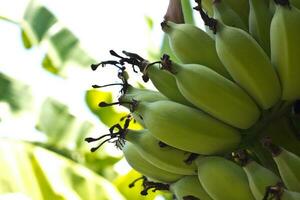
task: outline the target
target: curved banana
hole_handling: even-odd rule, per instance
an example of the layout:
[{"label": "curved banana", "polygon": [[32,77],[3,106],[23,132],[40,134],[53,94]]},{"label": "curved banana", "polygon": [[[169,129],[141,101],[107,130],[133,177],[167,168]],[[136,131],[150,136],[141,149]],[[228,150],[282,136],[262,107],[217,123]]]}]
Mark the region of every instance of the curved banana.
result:
[{"label": "curved banana", "polygon": [[193,197],[197,198],[201,200],[212,200],[212,199],[207,193],[204,189],[199,180],[197,176],[185,176],[183,177],[174,183],[173,182],[170,186],[170,191],[174,193],[176,197],[176,199],[180,200],[184,200],[188,197]]},{"label": "curved banana", "polygon": [[186,162],[191,154],[187,152],[174,148],[170,146],[160,147],[159,144],[160,141],[153,137],[150,132],[146,129],[138,131],[130,130],[126,131],[125,139],[133,144],[143,158],[154,165],[162,169],[173,173],[185,175],[196,175],[196,167],[194,163],[188,164]]},{"label": "curved banana", "polygon": [[290,0],[291,4],[297,8],[300,9],[300,0]]},{"label": "curved banana", "polygon": [[260,0],[249,0],[250,7],[249,18],[249,31],[252,36],[260,45],[264,50],[269,57],[270,55],[270,26],[272,18],[272,15],[269,11],[269,4],[264,1]]},{"label": "curved banana", "polygon": [[266,141],[265,142],[265,146],[271,151],[273,158],[274,159],[276,163],[281,177],[287,188],[292,191],[299,192],[300,192],[300,157],[299,157],[291,152],[288,151],[273,144],[268,140]]},{"label": "curved banana", "polygon": [[233,162],[221,157],[212,156],[208,157],[201,157],[196,159],[196,164],[198,168],[198,177],[203,187],[211,197],[215,200],[253,200],[255,199],[252,194],[248,182],[247,177],[245,173],[242,168]]},{"label": "curved banana", "polygon": [[249,4],[248,0],[224,0],[224,2],[230,6],[241,18],[245,24],[248,24],[249,8]]},{"label": "curved banana", "polygon": [[246,31],[248,31],[248,27],[247,26],[236,12],[223,1],[225,0],[214,0],[213,3],[214,18],[219,20],[223,22],[224,24],[242,29]]},{"label": "curved banana", "polygon": [[164,32],[168,35],[171,47],[175,54],[177,58],[178,57],[181,62],[186,63],[195,63],[204,65],[212,69],[218,73],[228,78],[231,78],[227,71],[224,67],[217,55],[215,47],[215,42],[207,33],[195,26],[190,24],[176,24],[170,21],[162,22],[162,28]]},{"label": "curved banana", "polygon": [[235,127],[243,129],[247,129],[253,125],[260,117],[260,110],[247,93],[242,90],[239,86],[210,69],[204,66],[196,64],[180,64],[172,62],[166,54],[162,60],[162,69],[168,70],[176,79],[177,85],[184,97],[197,107],[218,119]]},{"label": "curved banana", "polygon": [[254,196],[256,200],[262,200],[266,192],[266,188],[269,186],[277,185],[276,184],[281,181],[280,178],[271,171],[258,164],[258,163],[252,160],[247,160],[244,164],[243,168],[247,175],[251,191]]},{"label": "curved banana", "polygon": [[214,30],[215,34],[216,47],[219,58],[227,69],[234,80],[245,90],[250,94],[263,109],[269,109],[279,101],[281,96],[281,89],[278,77],[267,55],[254,39],[246,32],[240,29],[224,25],[223,23],[207,16],[202,9],[199,9],[201,15],[205,23],[211,27]]},{"label": "curved banana", "polygon": [[281,81],[282,87],[282,100],[295,100],[300,98],[300,80],[298,75],[300,74],[300,69],[299,65],[300,59],[299,55],[300,49],[299,42],[300,44],[300,11],[293,6],[288,4],[288,0],[280,1],[283,4],[287,3],[287,5],[282,5],[276,2],[276,10],[271,23],[270,33],[271,45],[271,59],[278,72]]},{"label": "curved banana", "polygon": [[234,149],[239,145],[241,138],[239,131],[223,123],[196,109],[171,101],[157,101],[152,103],[142,102],[136,102],[135,111],[142,117],[145,124],[151,134],[161,141],[176,148],[195,153],[207,155],[226,152]]},{"label": "curved banana", "polygon": [[134,146],[128,142],[126,142],[124,146],[122,148],[123,153],[129,165],[134,169],[147,177],[160,182],[169,183],[174,182],[178,180],[183,176],[181,175],[175,174],[161,169],[153,165],[147,161],[142,157]]},{"label": "curved banana", "polygon": [[158,91],[159,91],[168,98],[179,103],[187,105],[191,105],[183,96],[180,92],[176,84],[176,79],[166,72],[162,70],[160,70],[158,65],[150,65],[152,66],[148,67],[146,73],[149,78]]}]

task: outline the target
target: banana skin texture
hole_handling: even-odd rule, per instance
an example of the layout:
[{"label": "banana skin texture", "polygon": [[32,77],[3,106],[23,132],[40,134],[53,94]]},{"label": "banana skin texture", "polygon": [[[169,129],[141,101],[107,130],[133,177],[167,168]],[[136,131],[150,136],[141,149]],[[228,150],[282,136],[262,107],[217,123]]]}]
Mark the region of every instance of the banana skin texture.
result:
[{"label": "banana skin texture", "polygon": [[300,69],[299,65],[300,59],[299,55],[300,49],[300,11],[294,7],[284,6],[277,4],[276,7],[275,13],[272,20],[270,29],[271,51],[271,58],[272,62],[276,68],[281,81],[282,89],[282,100],[295,100],[300,98],[300,77],[299,79]]},{"label": "banana skin texture", "polygon": [[267,55],[255,40],[246,32],[240,29],[227,26],[217,21],[216,40],[216,47],[219,57],[233,78],[256,102],[262,109],[269,109],[279,101],[281,96],[281,86],[275,70],[272,65]]},{"label": "banana skin texture", "polygon": [[197,176],[185,176],[181,178],[181,179],[170,185],[170,189],[175,195],[178,200],[185,200],[184,197],[192,196],[201,200],[213,200],[207,193],[204,189],[199,180]]},{"label": "banana skin texture", "polygon": [[147,161],[140,155],[138,151],[133,145],[128,142],[126,142],[124,146],[122,148],[123,153],[129,165],[134,169],[147,177],[159,182],[170,183],[174,182],[178,180],[183,176],[181,175],[172,173],[161,169],[153,165]]},{"label": "banana skin texture", "polygon": [[238,130],[213,118],[199,110],[180,104],[170,101],[159,101],[155,102],[149,103],[139,101],[136,107],[136,111],[143,119],[146,126],[153,136],[165,143],[176,148],[194,153],[208,155],[218,153],[224,153],[233,150],[240,144],[241,136]]},{"label": "banana skin texture", "polygon": [[185,160],[187,160],[190,155],[190,153],[174,148],[170,146],[160,147],[159,144],[159,140],[152,136],[150,132],[146,129],[138,131],[128,130],[125,136],[125,140],[131,142],[138,151],[143,158],[154,165],[162,169],[173,173],[185,175],[196,175],[196,168],[195,163],[186,164]]},{"label": "banana skin texture", "polygon": [[255,200],[254,196],[252,195],[246,175],[242,168],[233,162],[221,157],[210,156],[208,157],[200,157],[195,161],[198,167],[198,177],[203,187],[211,197],[215,200]]},{"label": "banana skin texture", "polygon": [[176,79],[177,85],[184,97],[197,107],[223,122],[235,127],[242,129],[247,129],[253,125],[260,117],[260,110],[248,94],[233,82],[229,80],[210,69],[204,66],[195,64],[179,64],[172,62],[172,70],[176,72],[173,74]]}]

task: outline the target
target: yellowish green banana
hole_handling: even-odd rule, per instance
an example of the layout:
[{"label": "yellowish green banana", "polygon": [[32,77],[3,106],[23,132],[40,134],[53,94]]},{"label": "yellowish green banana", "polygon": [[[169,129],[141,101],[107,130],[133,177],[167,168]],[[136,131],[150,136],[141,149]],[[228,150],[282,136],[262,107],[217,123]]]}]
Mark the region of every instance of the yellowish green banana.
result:
[{"label": "yellowish green banana", "polygon": [[194,163],[187,164],[188,158],[192,154],[169,146],[160,147],[159,143],[160,141],[153,137],[150,132],[146,129],[138,131],[130,130],[126,131],[125,139],[133,144],[143,158],[155,166],[167,171],[178,174],[187,175],[196,175],[196,167]]},{"label": "yellowish green banana", "polygon": [[252,36],[260,45],[264,50],[269,57],[270,55],[270,27],[272,16],[271,12],[269,12],[269,4],[264,1],[260,0],[249,0],[250,7],[249,18],[249,31]]},{"label": "yellowish green banana", "polygon": [[154,180],[161,182],[169,183],[174,182],[178,180],[183,176],[181,175],[175,174],[161,169],[153,165],[144,159],[140,154],[133,144],[128,143],[127,141],[124,146],[122,148],[123,153],[128,163],[131,167],[145,176]]},{"label": "yellowish green banana", "polygon": [[267,55],[255,40],[246,32],[240,29],[224,25],[223,23],[207,16],[202,9],[199,9],[201,15],[206,25],[209,25],[215,34],[216,48],[219,57],[229,72],[232,77],[258,104],[263,109],[268,109],[275,105],[280,100],[281,94],[281,90],[280,83],[275,70],[272,65]]},{"label": "yellowish green banana", "polygon": [[289,190],[296,192],[300,192],[300,157],[288,151],[273,144],[268,140],[266,140],[264,144],[271,152],[276,163],[281,177],[284,183]]},{"label": "yellowish green banana", "polygon": [[162,69],[168,70],[175,78],[179,89],[185,98],[197,107],[218,119],[228,124],[241,129],[247,129],[253,125],[260,117],[260,110],[254,102],[245,91],[241,89],[238,85],[210,69],[202,65],[194,64],[179,64],[171,61],[167,55],[164,55],[162,61]]},{"label": "yellowish green banana", "polygon": [[281,2],[288,5],[282,5],[276,2],[276,10],[271,23],[270,33],[271,45],[271,59],[278,72],[280,79],[282,87],[282,100],[295,100],[300,98],[300,77],[299,79],[300,69],[299,65],[300,59],[299,53],[300,51],[300,11],[293,6],[289,4],[287,0]]},{"label": "yellowish green banana", "polygon": [[211,156],[207,157],[201,157],[196,159],[196,163],[198,168],[198,177],[203,187],[211,197],[215,200],[255,200],[254,196],[252,195],[246,175],[242,168],[233,162],[221,157]]},{"label": "yellowish green banana", "polygon": [[214,18],[221,21],[225,24],[229,26],[231,26],[242,29],[246,31],[248,30],[247,26],[240,17],[231,7],[226,4],[224,0],[214,0],[213,2]]},{"label": "yellowish green banana", "polygon": [[154,136],[161,141],[176,148],[195,153],[207,155],[226,152],[235,149],[240,144],[241,136],[238,130],[211,117],[202,111],[177,103],[170,101],[157,101],[152,103],[142,102],[138,102],[134,109],[142,118],[146,126],[153,136]]},{"label": "yellowish green banana", "polygon": [[181,178],[181,179],[170,185],[170,191],[172,191],[175,195],[177,200],[184,200],[188,198],[186,197],[193,197],[197,198],[201,200],[212,200],[212,199],[207,193],[199,181],[198,176],[185,176]]},{"label": "yellowish green banana", "polygon": [[248,0],[224,0],[224,2],[230,6],[242,19],[245,24],[249,23],[248,22],[249,10],[249,4]]},{"label": "yellowish green banana", "polygon": [[178,57],[181,62],[186,63],[195,63],[204,65],[212,69],[218,73],[230,79],[230,76],[220,60],[216,52],[214,40],[205,32],[197,27],[193,25],[189,24],[176,24],[170,21],[166,21],[162,23],[162,28],[164,32],[168,34],[171,47],[175,54],[177,58]]}]

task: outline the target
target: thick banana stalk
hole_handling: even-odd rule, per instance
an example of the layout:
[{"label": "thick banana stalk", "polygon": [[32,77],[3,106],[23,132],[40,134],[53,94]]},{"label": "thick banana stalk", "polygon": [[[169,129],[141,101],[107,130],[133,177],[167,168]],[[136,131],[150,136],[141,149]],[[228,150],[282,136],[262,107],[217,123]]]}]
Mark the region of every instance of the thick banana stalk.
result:
[{"label": "thick banana stalk", "polygon": [[207,155],[219,153],[224,153],[235,149],[239,145],[241,138],[239,131],[209,116],[209,115],[198,110],[172,101],[157,101],[152,103],[142,102],[138,102],[135,108],[136,112],[142,117],[145,124],[149,131],[158,139],[163,142],[176,148],[195,153]]},{"label": "thick banana stalk", "polygon": [[147,177],[148,177],[159,182],[169,183],[174,182],[178,180],[183,176],[181,175],[175,174],[161,169],[153,165],[147,161],[140,155],[138,151],[133,145],[128,142],[126,142],[124,146],[122,148],[123,153],[129,165],[134,169]]},{"label": "thick banana stalk", "polygon": [[186,164],[188,159],[191,154],[187,152],[168,146],[160,147],[159,143],[160,141],[153,137],[150,132],[146,129],[138,131],[130,130],[126,131],[125,139],[133,144],[143,158],[155,166],[167,171],[178,174],[187,175],[196,175],[196,167],[194,163]]},{"label": "thick banana stalk", "polygon": [[253,125],[260,117],[260,110],[248,94],[233,82],[229,80],[210,69],[202,65],[194,64],[180,64],[172,62],[168,59],[168,56],[163,56],[166,58],[162,60],[162,68],[173,74],[176,79],[177,85],[184,97],[197,107],[218,119],[228,124],[241,129],[247,129]]},{"label": "thick banana stalk", "polygon": [[215,47],[215,42],[207,33],[195,26],[190,24],[176,24],[172,22],[168,21],[162,23],[162,28],[164,32],[168,34],[171,47],[175,54],[177,58],[178,57],[181,62],[186,63],[195,63],[204,65],[212,69],[218,73],[230,79],[230,76],[227,71],[224,67],[217,55]]},{"label": "thick banana stalk", "polygon": [[201,157],[196,159],[196,163],[198,168],[198,177],[203,187],[211,197],[215,200],[253,200],[255,199],[251,192],[246,175],[242,168],[233,162],[221,157],[212,156],[208,157]]},{"label": "thick banana stalk", "polygon": [[254,196],[256,200],[262,200],[265,195],[268,186],[272,186],[277,184],[277,183],[281,181],[280,178],[271,171],[267,169],[255,162],[256,161],[251,160],[244,164],[243,168],[247,175],[251,191]]},{"label": "thick banana stalk", "polygon": [[201,200],[212,200],[212,199],[207,193],[199,181],[198,177],[196,176],[185,176],[176,182],[171,184],[170,186],[170,190],[175,194],[177,200],[184,200],[188,198],[189,197],[192,199],[191,197],[197,198]]},{"label": "thick banana stalk", "polygon": [[[271,23],[270,33],[271,43],[271,59],[278,72],[281,81],[282,87],[282,100],[295,100],[300,98],[300,81],[299,77],[300,71],[299,62],[300,64],[300,58],[299,54],[300,50],[300,11],[293,6],[286,5],[282,5],[278,3],[276,5],[276,10]],[[287,0],[282,2],[283,4],[287,2],[288,4]]]},{"label": "thick banana stalk", "polygon": [[268,140],[264,142],[266,146],[270,150],[276,163],[281,177],[287,188],[292,191],[299,192],[300,192],[300,157],[288,151],[273,144]]},{"label": "thick banana stalk", "polygon": [[225,24],[229,26],[231,26],[242,29],[246,31],[248,31],[248,30],[247,26],[236,12],[223,1],[225,0],[214,0],[213,5],[214,14],[214,18],[217,19],[221,21]]},{"label": "thick banana stalk", "polygon": [[259,0],[249,0],[250,7],[249,20],[249,31],[252,36],[260,45],[264,50],[269,57],[270,55],[270,27],[272,16],[271,12],[269,12],[269,3],[268,5],[265,1]]},{"label": "thick banana stalk", "polygon": [[272,65],[267,55],[255,40],[246,32],[240,29],[227,26],[220,22],[213,19],[210,19],[209,23],[215,22],[216,24],[215,29],[216,35],[215,39],[217,52],[221,60],[235,81],[254,98],[261,108],[265,109],[269,109],[279,101],[281,96],[281,90],[280,83],[275,70]]}]

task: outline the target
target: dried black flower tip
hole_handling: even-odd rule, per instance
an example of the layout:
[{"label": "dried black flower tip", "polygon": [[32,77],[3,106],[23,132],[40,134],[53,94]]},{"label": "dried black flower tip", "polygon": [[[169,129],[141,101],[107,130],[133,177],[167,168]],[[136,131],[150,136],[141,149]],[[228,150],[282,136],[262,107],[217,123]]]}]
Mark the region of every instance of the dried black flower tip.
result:
[{"label": "dried black flower tip", "polygon": [[282,195],[284,191],[284,184],[281,182],[279,182],[273,186],[268,186],[266,189],[265,196],[264,194],[263,200],[273,199],[276,200],[280,200]]},{"label": "dried black flower tip", "polygon": [[246,166],[247,164],[251,162],[251,159],[248,154],[246,150],[240,150],[236,152],[233,152],[232,154],[233,160],[238,163],[242,166]]},{"label": "dried black flower tip", "polygon": [[152,189],[152,192],[154,192],[158,190],[168,190],[170,189],[170,185],[169,184],[154,182],[147,180],[149,179],[144,179],[143,182],[143,188],[144,188],[141,192],[140,194],[145,196],[146,195],[148,194],[148,191]]},{"label": "dried black flower tip", "polygon": [[146,176],[142,176],[136,179],[131,183],[127,186],[129,186],[129,188],[133,188],[135,185],[135,183],[141,180],[143,181],[148,179],[147,178]]},{"label": "dried black flower tip", "polygon": [[209,17],[207,13],[205,13],[203,9],[201,4],[201,0],[195,0],[195,1],[197,4],[197,6],[193,8],[201,13],[200,14],[200,15],[205,25],[209,27],[213,32],[215,35],[217,31],[217,27],[218,21],[216,19]]},{"label": "dried black flower tip", "polygon": [[186,196],[185,197],[184,195],[183,200],[200,200],[200,199],[194,196],[190,195]]},{"label": "dried black flower tip", "polygon": [[158,144],[159,146],[159,147],[163,148],[169,146],[167,144],[161,141],[160,140]]},{"label": "dried black flower tip", "polygon": [[184,160],[185,163],[189,165],[193,163],[192,162],[199,156],[199,154],[193,153],[192,152],[186,160]]},{"label": "dried black flower tip", "polygon": [[172,74],[176,74],[176,72],[172,67],[172,62],[169,55],[165,54],[163,54],[163,55],[160,62],[161,64],[161,69],[167,70],[168,71],[172,73]]}]

